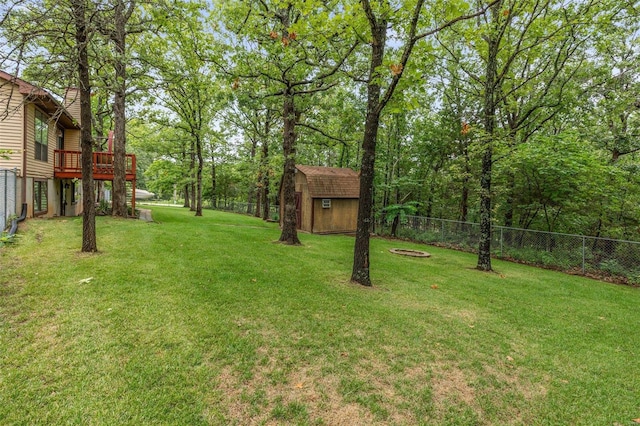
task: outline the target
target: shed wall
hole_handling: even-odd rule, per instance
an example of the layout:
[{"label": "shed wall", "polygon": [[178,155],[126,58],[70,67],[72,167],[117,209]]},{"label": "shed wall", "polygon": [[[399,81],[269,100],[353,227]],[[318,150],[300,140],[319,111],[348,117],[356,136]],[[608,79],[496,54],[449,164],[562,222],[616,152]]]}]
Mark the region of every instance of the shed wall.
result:
[{"label": "shed wall", "polygon": [[312,200],[309,193],[308,183],[306,177],[303,173],[298,172],[295,176],[295,191],[301,193],[301,223],[300,230],[308,232],[312,232]]},{"label": "shed wall", "polygon": [[357,227],[358,199],[331,199],[331,208],[322,208],[322,199],[313,199],[313,214],[314,218],[313,233],[336,233],[355,232]]}]

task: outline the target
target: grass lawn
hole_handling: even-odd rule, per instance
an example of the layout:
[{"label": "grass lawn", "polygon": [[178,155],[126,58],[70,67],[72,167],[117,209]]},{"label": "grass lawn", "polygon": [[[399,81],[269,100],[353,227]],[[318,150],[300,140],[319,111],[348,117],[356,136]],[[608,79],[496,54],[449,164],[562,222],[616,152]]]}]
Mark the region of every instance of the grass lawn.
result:
[{"label": "grass lawn", "polygon": [[475,255],[430,247],[431,259],[410,258],[389,253],[391,247],[426,249],[417,244],[374,239],[371,246],[373,289],[350,284],[353,237],[300,234],[302,248],[275,244],[280,232],[276,225],[240,215],[208,211],[200,219],[181,208],[153,207],[154,223],[98,217],[98,255],[80,254],[81,219],[30,220],[22,224],[17,243],[0,249],[0,424],[163,425],[299,424],[304,425],[509,425],[632,425],[640,415],[640,290],[494,260],[495,274],[475,271]]}]

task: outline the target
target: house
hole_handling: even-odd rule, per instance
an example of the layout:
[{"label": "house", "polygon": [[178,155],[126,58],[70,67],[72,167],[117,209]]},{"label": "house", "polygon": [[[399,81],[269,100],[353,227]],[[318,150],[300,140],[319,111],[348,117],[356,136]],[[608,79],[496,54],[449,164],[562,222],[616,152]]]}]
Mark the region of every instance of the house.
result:
[{"label": "house", "polygon": [[[296,165],[295,188],[297,219],[297,228],[302,231],[314,233],[350,233],[355,232],[357,225],[358,204],[359,196],[359,174],[351,169],[300,165]],[[280,218],[281,225],[284,215],[283,190],[280,190]]]},{"label": "house", "polygon": [[[68,88],[62,103],[49,92],[0,70],[0,151],[8,151],[7,158],[0,156],[0,170],[12,170],[16,177],[16,199],[13,214],[20,214],[22,204],[27,205],[27,217],[75,216],[82,213],[81,163],[79,90]],[[109,152],[93,152],[93,171],[95,180],[113,180],[113,154]],[[135,155],[126,155],[126,179],[132,183],[132,189],[135,194]],[[131,201],[135,208],[135,197]]]}]

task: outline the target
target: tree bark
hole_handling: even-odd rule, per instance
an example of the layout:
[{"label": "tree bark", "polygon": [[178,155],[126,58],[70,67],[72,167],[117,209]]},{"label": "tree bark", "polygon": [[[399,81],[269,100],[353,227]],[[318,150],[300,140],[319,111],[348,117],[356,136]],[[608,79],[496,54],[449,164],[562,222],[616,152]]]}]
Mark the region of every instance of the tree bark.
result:
[{"label": "tree bark", "polygon": [[203,216],[202,209],[202,174],[203,166],[202,143],[200,137],[196,137],[196,155],[197,159],[196,178],[196,210],[195,216]]},{"label": "tree bark", "polygon": [[78,78],[80,93],[81,136],[83,205],[82,252],[97,252],[95,213],[93,167],[93,151],[91,105],[91,86],[89,68],[88,50],[87,46],[89,32],[86,17],[86,4],[84,0],[73,0],[72,4],[76,31],[75,38],[78,57]]},{"label": "tree bark", "polygon": [[464,176],[462,180],[462,189],[460,207],[459,217],[459,221],[464,222],[468,220],[469,189],[471,171],[469,153],[467,148],[465,145],[464,150]]},{"label": "tree bark", "polygon": [[291,245],[301,245],[297,235],[297,218],[295,196],[295,138],[296,140],[295,125],[297,120],[295,106],[294,96],[291,88],[287,88],[284,96],[283,107],[284,132],[283,141],[284,166],[283,181],[283,185],[282,189],[283,193],[284,213],[282,231],[279,241]]},{"label": "tree bark", "polygon": [[477,269],[485,271],[491,271],[491,213],[492,197],[491,192],[493,140],[496,124],[496,94],[498,87],[497,59],[500,43],[498,27],[502,2],[497,2],[491,9],[492,20],[495,24],[486,37],[488,48],[487,60],[485,77],[483,119],[485,136],[481,170],[480,213],[480,236]]},{"label": "tree bark", "polygon": [[189,205],[190,211],[196,211],[196,156],[196,150],[195,143],[192,139],[191,144],[190,158],[189,181],[189,190],[190,198]]},{"label": "tree bark", "polygon": [[212,183],[212,206],[215,210],[217,207],[217,190],[216,185],[217,187],[216,168],[215,161],[215,157],[212,153],[211,159],[211,163],[212,171],[211,175]]},{"label": "tree bark", "polygon": [[369,250],[372,208],[373,204],[373,191],[374,171],[377,136],[381,111],[380,99],[381,91],[380,85],[377,81],[378,77],[377,69],[382,66],[386,41],[387,22],[383,20],[369,20],[372,32],[371,55],[367,97],[367,109],[362,147],[362,160],[360,176],[360,194],[355,244],[354,249],[354,258],[351,281],[366,286],[371,286],[369,266]]},{"label": "tree bark", "polygon": [[[259,184],[254,187],[250,187],[247,196],[247,214],[252,214],[252,204],[256,204],[255,205],[254,213],[258,211],[259,199]],[[250,164],[254,165],[257,147],[258,138],[252,137],[251,139],[250,160]],[[259,181],[259,179],[256,180]]]},{"label": "tree bark", "polygon": [[127,217],[126,190],[125,161],[126,130],[125,132],[126,120],[125,110],[126,100],[126,63],[125,59],[126,39],[126,21],[123,0],[118,0],[115,6],[114,13],[114,31],[111,38],[115,49],[115,53],[116,57],[114,65],[115,76],[114,105],[114,115],[113,166],[114,172],[112,198],[112,215],[118,217]]},{"label": "tree bark", "polygon": [[189,184],[185,184],[183,191],[184,195],[184,202],[183,207],[190,208],[190,192],[189,188],[190,188]]},{"label": "tree bark", "polygon": [[269,129],[269,122],[268,119],[265,125],[266,133],[263,141],[261,162],[262,174],[261,190],[262,192],[262,220],[268,220],[270,215],[269,196],[269,186],[270,182],[269,175],[268,159],[269,153],[268,141]]}]

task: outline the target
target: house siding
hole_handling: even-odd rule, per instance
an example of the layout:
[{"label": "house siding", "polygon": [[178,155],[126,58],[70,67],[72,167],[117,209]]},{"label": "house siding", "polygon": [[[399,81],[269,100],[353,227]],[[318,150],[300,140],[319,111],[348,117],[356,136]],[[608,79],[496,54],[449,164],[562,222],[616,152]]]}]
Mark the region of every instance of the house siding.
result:
[{"label": "house siding", "polygon": [[17,169],[20,176],[22,175],[23,130],[23,97],[18,91],[16,86],[6,82],[0,81],[0,126],[2,130],[0,133],[0,149],[5,150],[10,150],[9,159],[0,159],[0,168],[7,169]]},{"label": "house siding", "polygon": [[[27,122],[26,126],[27,134],[27,174],[32,177],[44,179],[53,178],[54,172],[54,153],[57,143],[57,130],[55,121],[49,121],[48,132],[47,161],[35,160],[35,112],[36,108],[33,104],[29,104],[27,108]],[[46,117],[50,118],[49,114],[45,114]]]},{"label": "house siding", "polygon": [[[19,79],[13,80],[12,76],[0,71],[0,150],[10,150],[9,159],[0,159],[0,169],[18,169],[16,204],[16,215],[21,209],[23,203],[27,204],[27,217],[34,217],[34,189],[37,182],[47,182],[47,197],[46,212],[37,214],[48,217],[63,214],[61,204],[63,200],[67,201],[64,214],[68,216],[82,213],[82,197],[81,184],[73,182],[69,179],[61,180],[54,177],[55,151],[58,147],[59,132],[64,131],[64,149],[74,151],[80,151],[80,130],[75,128],[79,120],[69,115],[79,112],[79,102],[77,102],[77,90],[70,89],[71,98],[67,100],[72,111],[63,112],[56,121],[51,119],[54,110],[59,110],[60,104],[47,92]],[[35,116],[37,110],[41,111],[48,120],[47,161],[35,160]],[[75,189],[75,202],[71,203],[71,191]],[[25,92],[33,95],[32,100],[26,101]],[[68,188],[63,187],[68,183]]]},{"label": "house siding", "polygon": [[78,124],[81,124],[81,116],[80,97],[79,90],[75,88],[67,88],[64,99],[63,104],[66,109],[71,116],[76,120]]},{"label": "house siding", "polygon": [[80,142],[80,134],[81,134],[80,130],[70,129],[66,129],[64,133],[64,149],[68,151],[81,151]]}]

